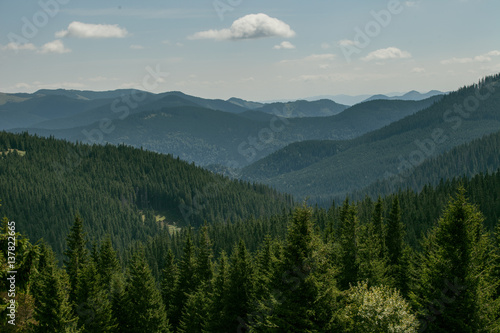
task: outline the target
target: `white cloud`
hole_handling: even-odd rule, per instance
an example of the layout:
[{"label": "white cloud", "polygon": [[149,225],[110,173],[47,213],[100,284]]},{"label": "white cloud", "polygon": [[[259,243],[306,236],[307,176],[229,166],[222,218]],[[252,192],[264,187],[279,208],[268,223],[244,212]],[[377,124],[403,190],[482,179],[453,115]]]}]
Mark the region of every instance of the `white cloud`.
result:
[{"label": "white cloud", "polygon": [[27,89],[31,88],[31,85],[27,83],[21,82],[14,85],[16,86],[13,86],[17,89]]},{"label": "white cloud", "polygon": [[67,37],[86,38],[121,38],[126,37],[128,33],[126,29],[122,28],[117,25],[93,24],[84,23],[76,21],[72,21],[68,26],[67,30],[60,31],[55,34],[57,38]]},{"label": "white cloud", "polygon": [[304,58],[304,60],[309,61],[319,61],[332,60],[335,58],[335,54],[328,53],[326,54],[313,54]]},{"label": "white cloud", "polygon": [[406,6],[410,7],[414,7],[418,6],[420,1],[407,1],[405,2]]},{"label": "white cloud", "polygon": [[251,39],[267,37],[273,37],[277,36],[285,38],[290,38],[295,36],[295,32],[291,29],[289,25],[279,19],[270,17],[264,13],[246,15],[234,21],[229,29],[214,30],[210,30],[198,32],[193,35],[188,37],[190,39],[203,39],[226,40],[234,40]]},{"label": "white cloud", "polygon": [[425,69],[420,67],[416,67],[412,69],[411,72],[414,73],[424,73],[425,71]]},{"label": "white cloud", "polygon": [[279,44],[274,46],[273,49],[295,49],[296,47],[291,43],[287,41],[283,41],[283,42]]},{"label": "white cloud", "polygon": [[496,56],[500,56],[500,51],[496,50],[494,50],[487,53],[473,57],[457,58],[455,57],[441,61],[441,64],[447,65],[452,64],[462,64],[478,62],[489,62],[493,60],[491,57]]},{"label": "white cloud", "polygon": [[328,43],[325,42],[321,44],[321,48],[323,49],[327,49],[331,48],[331,45]]},{"label": "white cloud", "polygon": [[140,50],[145,48],[141,45],[133,44],[129,46],[131,47],[129,48],[136,50]]},{"label": "white cloud", "polygon": [[407,58],[411,58],[411,54],[409,52],[403,51],[398,48],[394,47],[388,47],[390,48],[381,49],[371,52],[365,57],[361,59],[365,61],[378,60],[398,59]]},{"label": "white cloud", "polygon": [[61,40],[54,40],[43,45],[38,52],[42,54],[50,54],[52,53],[59,54],[71,52],[71,50],[66,48]]},{"label": "white cloud", "polygon": [[342,41],[341,39],[338,43],[339,46],[357,46],[358,44],[358,43],[352,40],[344,39]]},{"label": "white cloud", "polygon": [[300,59],[282,60],[278,63],[283,64],[290,64],[295,65],[308,64],[312,64],[316,65],[319,62],[327,62],[332,61],[335,59],[336,55],[331,53],[326,53],[324,54],[313,54]]},{"label": "white cloud", "polygon": [[3,50],[9,50],[14,51],[27,50],[32,51],[36,50],[36,46],[34,44],[30,43],[20,44],[12,42],[4,46],[0,47]]}]

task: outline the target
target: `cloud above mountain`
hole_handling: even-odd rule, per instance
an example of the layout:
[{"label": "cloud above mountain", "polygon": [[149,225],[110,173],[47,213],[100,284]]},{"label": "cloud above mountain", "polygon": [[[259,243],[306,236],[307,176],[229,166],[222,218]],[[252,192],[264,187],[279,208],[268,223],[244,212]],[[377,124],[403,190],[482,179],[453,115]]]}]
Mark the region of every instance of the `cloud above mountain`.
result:
[{"label": "cloud above mountain", "polygon": [[126,37],[128,33],[126,29],[122,28],[117,25],[97,24],[91,24],[74,21],[69,24],[67,29],[59,31],[55,34],[57,38],[69,37],[82,38],[121,38]]},{"label": "cloud above mountain", "polygon": [[238,19],[233,22],[230,28],[215,30],[209,30],[198,32],[188,37],[190,39],[202,39],[225,40],[237,40],[252,39],[270,37],[275,37],[290,38],[295,36],[295,33],[288,24],[276,18],[274,18],[262,13],[257,14],[249,14]]},{"label": "cloud above mountain", "polygon": [[381,49],[377,50],[369,53],[366,57],[365,57],[361,59],[365,61],[378,60],[401,59],[407,58],[411,58],[411,54],[408,52],[395,47],[387,47],[389,48]]}]

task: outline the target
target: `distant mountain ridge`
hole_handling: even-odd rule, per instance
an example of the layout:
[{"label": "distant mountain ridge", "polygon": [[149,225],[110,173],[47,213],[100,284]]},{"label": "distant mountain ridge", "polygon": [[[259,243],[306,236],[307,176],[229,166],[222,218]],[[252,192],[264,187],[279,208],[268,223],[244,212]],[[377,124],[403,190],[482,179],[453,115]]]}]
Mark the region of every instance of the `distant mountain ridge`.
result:
[{"label": "distant mountain ridge", "polygon": [[[299,197],[307,196],[321,200],[327,200],[332,197],[340,197],[366,187],[378,180],[396,175],[407,169],[411,169],[428,159],[439,155],[455,147],[498,131],[500,127],[500,114],[497,109],[500,102],[500,90],[496,90],[478,104],[473,113],[466,113],[467,117],[462,117],[458,114],[453,113],[454,105],[462,105],[482,89],[481,94],[485,94],[485,85],[500,87],[500,74],[486,78],[479,83],[458,90],[443,96],[435,96],[439,101],[420,111],[379,129],[350,140],[338,141],[317,141],[294,143],[242,169],[242,178],[264,183]],[[381,102],[398,102],[395,100],[374,100],[359,104]]]},{"label": "distant mountain ridge", "polygon": [[364,100],[364,102],[374,100],[380,100],[378,99],[387,100],[412,100],[416,101],[421,100],[435,96],[444,94],[443,92],[435,90],[432,90],[426,93],[421,93],[417,91],[413,90],[400,96],[389,96],[380,94],[374,95]]}]

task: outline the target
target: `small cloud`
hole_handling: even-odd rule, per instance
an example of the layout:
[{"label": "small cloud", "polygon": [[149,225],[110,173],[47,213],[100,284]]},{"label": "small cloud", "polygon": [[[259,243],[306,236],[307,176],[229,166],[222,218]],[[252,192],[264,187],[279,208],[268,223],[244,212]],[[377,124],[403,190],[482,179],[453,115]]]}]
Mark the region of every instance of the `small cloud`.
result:
[{"label": "small cloud", "polygon": [[357,46],[358,44],[357,42],[352,40],[344,39],[345,40],[340,40],[338,43],[339,46]]},{"label": "small cloud", "polygon": [[304,58],[304,60],[309,61],[319,61],[332,60],[335,58],[335,54],[327,53],[325,54],[313,54]]},{"label": "small cloud", "polygon": [[331,53],[326,53],[324,54],[313,54],[306,57],[300,59],[284,60],[283,60],[278,63],[283,64],[298,64],[313,63],[329,61],[333,61],[335,59],[336,55]]},{"label": "small cloud", "polygon": [[141,45],[133,44],[129,46],[131,47],[129,48],[136,50],[141,50],[145,48]]},{"label": "small cloud", "polygon": [[388,47],[390,48],[381,49],[371,52],[365,57],[361,59],[365,61],[378,60],[400,59],[407,58],[411,58],[411,54],[409,52],[403,51],[398,48],[394,47]]},{"label": "small cloud", "polygon": [[407,7],[414,7],[418,6],[420,1],[406,1],[405,3]]},{"label": "small cloud", "polygon": [[500,51],[496,50],[494,50],[487,53],[473,57],[457,58],[455,57],[441,61],[441,64],[447,65],[452,64],[464,64],[478,62],[491,62],[493,59],[490,57],[499,56],[500,56]]},{"label": "small cloud", "polygon": [[38,52],[42,54],[61,54],[71,52],[71,50],[66,48],[61,40],[54,40],[43,45]]},{"label": "small cloud", "polygon": [[188,38],[193,40],[198,39],[231,40],[237,40],[252,39],[268,37],[277,37],[290,38],[295,36],[295,32],[291,29],[289,25],[282,21],[276,18],[273,18],[263,13],[246,15],[234,21],[229,29],[214,30],[210,30],[198,32]]},{"label": "small cloud", "polygon": [[121,38],[126,37],[128,33],[126,29],[122,28],[117,25],[93,24],[84,23],[76,21],[74,21],[69,24],[68,29],[56,32],[55,36],[58,38],[68,37],[83,38]]},{"label": "small cloud", "polygon": [[34,44],[30,43],[20,44],[12,42],[4,46],[0,47],[3,50],[17,51],[26,50],[32,51],[36,50],[36,46]]},{"label": "small cloud", "polygon": [[294,45],[287,41],[283,41],[283,42],[279,44],[274,46],[273,49],[295,49],[296,47]]},{"label": "small cloud", "polygon": [[27,89],[31,88],[31,85],[27,83],[21,82],[22,83],[18,83],[13,86],[17,89]]},{"label": "small cloud", "polygon": [[425,71],[425,69],[420,67],[416,67],[412,69],[411,72],[414,73],[424,73]]},{"label": "small cloud", "polygon": [[321,44],[321,48],[323,49],[327,49],[331,48],[331,45],[328,43],[325,42]]}]

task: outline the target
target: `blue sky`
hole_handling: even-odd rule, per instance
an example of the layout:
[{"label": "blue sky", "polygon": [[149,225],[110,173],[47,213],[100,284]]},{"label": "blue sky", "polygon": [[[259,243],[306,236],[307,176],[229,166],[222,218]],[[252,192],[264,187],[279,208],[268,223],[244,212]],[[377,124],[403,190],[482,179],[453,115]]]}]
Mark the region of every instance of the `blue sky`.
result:
[{"label": "blue sky", "polygon": [[31,92],[44,88],[58,88],[92,90],[111,90],[121,88],[135,88],[159,92],[175,90],[207,98],[227,98],[235,96],[250,100],[295,99],[319,95],[388,93],[415,90],[426,92],[433,89],[448,91],[473,82],[486,75],[500,72],[500,2],[496,0],[347,1],[235,0],[146,1],[92,0],[1,0],[0,5],[0,92]]}]

